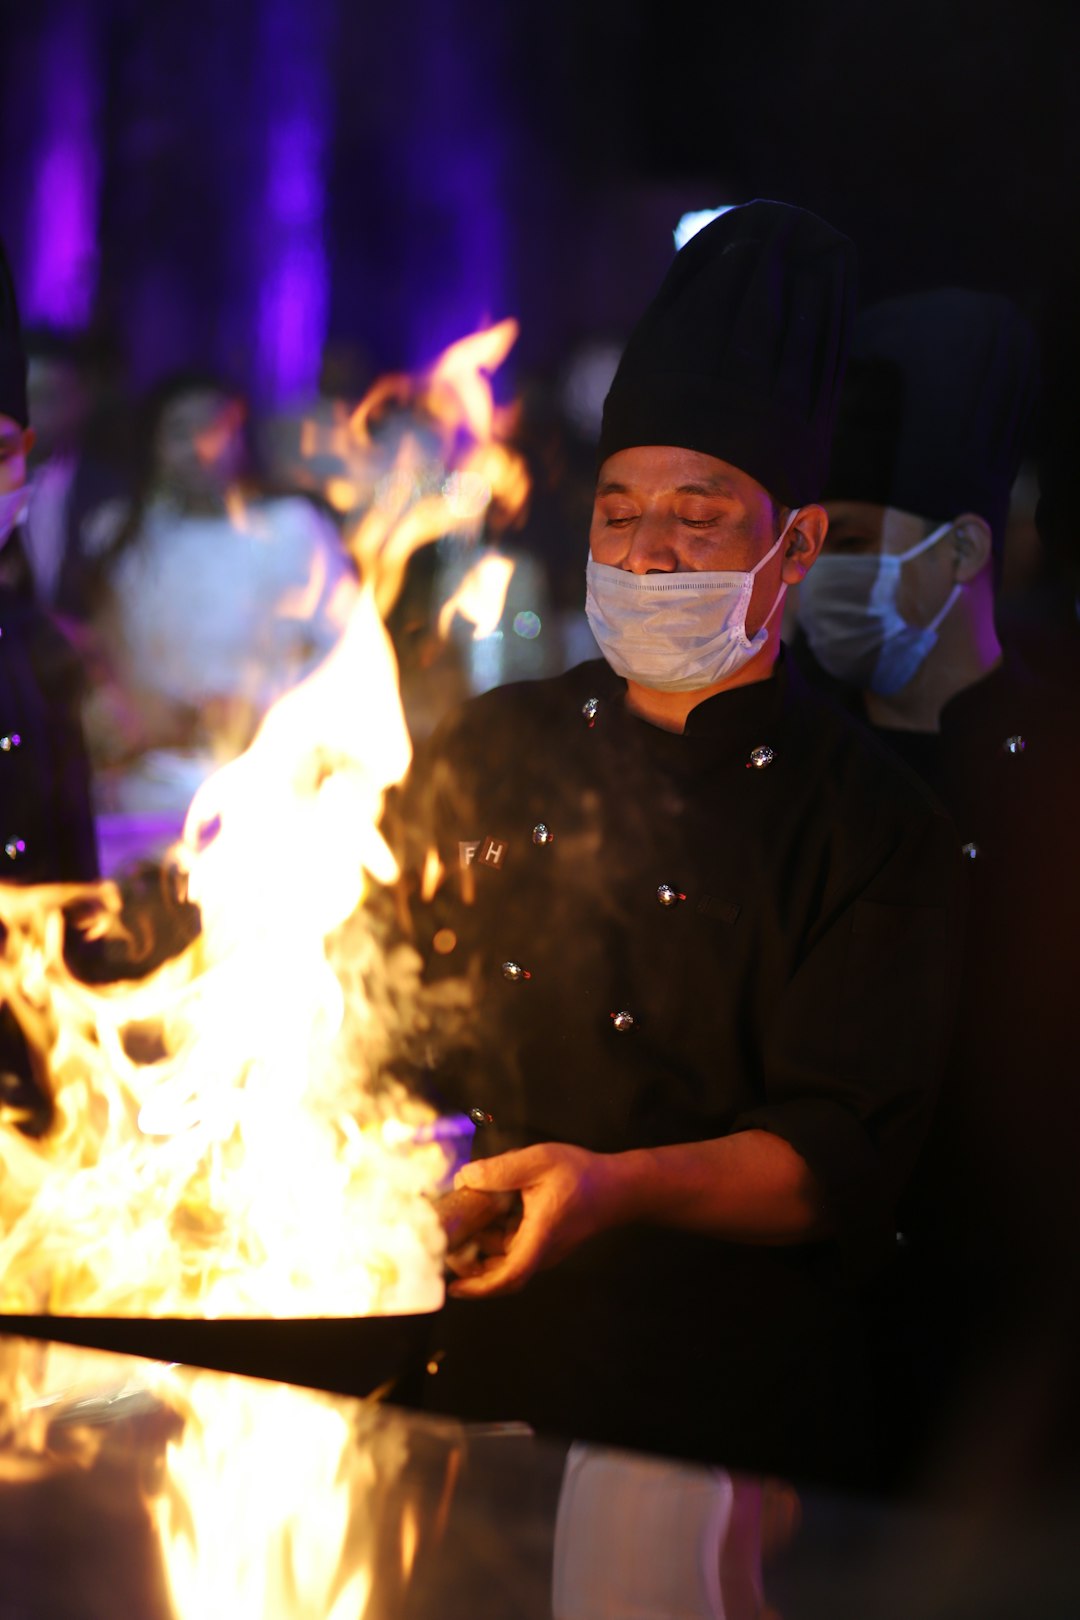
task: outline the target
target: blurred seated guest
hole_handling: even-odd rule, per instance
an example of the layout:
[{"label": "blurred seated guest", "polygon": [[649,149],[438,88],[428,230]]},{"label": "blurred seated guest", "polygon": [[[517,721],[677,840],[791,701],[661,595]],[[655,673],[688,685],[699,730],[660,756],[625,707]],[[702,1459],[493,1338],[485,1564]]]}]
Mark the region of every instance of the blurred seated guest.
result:
[{"label": "blurred seated guest", "polygon": [[[343,485],[353,485],[357,480],[357,446],[348,433],[349,421],[374,381],[368,357],[362,347],[342,340],[324,345],[317,394],[291,405],[288,409],[260,417],[257,449],[260,463],[266,468],[276,487],[302,491],[320,501],[337,495]],[[347,494],[336,509],[344,513],[353,505]],[[371,494],[361,481],[360,497],[365,503]]]},{"label": "blurred seated guest", "polygon": [[210,771],[245,749],[269,704],[314,667],[335,643],[348,608],[354,579],[332,524],[304,497],[272,497],[253,482],[245,438],[246,405],[241,395],[211,377],[190,373],[165,382],[147,405],[141,471],[135,499],[125,510],[115,509],[97,537],[98,598],[95,616],[97,684],[86,713],[95,770],[103,866],[109,871],[132,857],[158,855],[179,836],[191,797]]},{"label": "blurred seated guest", "polygon": [[35,600],[24,548],[23,521],[32,495],[27,466],[35,441],[28,414],[26,370],[13,283],[0,247],[0,881],[21,883],[88,880],[97,875],[87,760],[78,713],[78,668],[70,647]]},{"label": "blurred seated guest", "polygon": [[[21,529],[29,501],[28,461],[34,442],[27,405],[26,369],[13,282],[0,245],[0,882],[17,884],[89,881],[97,876],[89,771],[78,713],[78,670],[70,647],[35,600]],[[45,1091],[35,1079],[30,1051],[8,1003],[0,1003],[0,1117],[9,1113],[27,1133],[40,1134],[52,1116]]]},{"label": "blurred seated guest", "polygon": [[932,785],[956,823],[968,890],[969,938],[957,1025],[937,1118],[901,1220],[908,1247],[900,1256],[883,1334],[896,1444],[908,1460],[931,1444],[943,1401],[948,1411],[1011,1337],[1036,1321],[1064,1266],[1080,1258],[1075,1173],[1074,915],[1080,892],[1073,823],[1080,757],[1075,712],[1002,646],[994,617],[1000,550],[1037,384],[1034,334],[1005,298],[953,289],[890,301],[866,312],[858,322],[828,484],[829,531],[823,555],[800,592],[799,621],[812,654],[829,675],[853,688],[853,702],[880,739]]},{"label": "blurred seated guest", "polygon": [[35,436],[31,456],[31,498],[23,537],[35,594],[40,602],[70,620],[84,621],[90,610],[86,558],[95,519],[100,507],[128,492],[128,481],[119,455],[108,453],[101,432],[103,390],[98,354],[88,335],[35,327],[26,333],[28,403]]}]

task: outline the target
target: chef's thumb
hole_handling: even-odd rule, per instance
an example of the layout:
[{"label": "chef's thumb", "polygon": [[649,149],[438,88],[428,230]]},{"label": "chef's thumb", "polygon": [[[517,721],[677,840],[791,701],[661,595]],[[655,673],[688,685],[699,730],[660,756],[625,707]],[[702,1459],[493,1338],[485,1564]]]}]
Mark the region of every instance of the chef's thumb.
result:
[{"label": "chef's thumb", "polygon": [[489,1192],[514,1191],[526,1185],[530,1178],[527,1150],[520,1150],[470,1162],[459,1170],[454,1180],[455,1187]]}]

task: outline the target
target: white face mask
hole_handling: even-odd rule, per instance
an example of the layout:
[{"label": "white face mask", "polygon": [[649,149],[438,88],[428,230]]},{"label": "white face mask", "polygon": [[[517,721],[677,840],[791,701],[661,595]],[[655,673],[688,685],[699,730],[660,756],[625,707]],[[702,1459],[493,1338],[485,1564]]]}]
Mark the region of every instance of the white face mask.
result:
[{"label": "white face mask", "polygon": [[24,485],[12,491],[0,495],[0,548],[4,545],[13,531],[24,519],[30,504],[31,492],[29,486]]},{"label": "white face mask", "polygon": [[781,585],[766,620],[752,638],[746,636],[745,621],[756,574],[776,555],[797,516],[798,510],[791,515],[776,543],[752,570],[636,574],[596,562],[590,557],[587,566],[586,616],[604,657],[616,673],[652,690],[677,692],[703,689],[727,678],[752,658],[768,642],[768,625],[782,602],[787,586]]},{"label": "white face mask", "polygon": [[953,529],[953,523],[945,523],[903,554],[827,554],[820,556],[799,587],[799,618],[814,656],[830,676],[884,696],[895,694],[912,679],[937,641],[937,631],[964,588],[956,584],[938,614],[924,628],[910,626],[898,611],[897,598],[902,564],[932,547]]}]

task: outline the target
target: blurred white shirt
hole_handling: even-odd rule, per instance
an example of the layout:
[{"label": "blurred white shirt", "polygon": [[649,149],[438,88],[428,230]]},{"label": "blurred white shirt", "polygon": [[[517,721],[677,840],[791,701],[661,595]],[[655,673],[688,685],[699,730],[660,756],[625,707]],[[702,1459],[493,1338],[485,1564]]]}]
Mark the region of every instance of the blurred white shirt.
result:
[{"label": "blurred white shirt", "polygon": [[[119,558],[112,578],[119,609],[120,645],[112,649],[119,683],[131,692],[199,709],[224,698],[250,704],[259,715],[317,664],[334,645],[347,618],[355,586],[336,530],[315,506],[301,497],[252,502],[232,514],[189,515],[162,501],[149,506],[139,540]],[[152,747],[121,771],[110,772],[102,810],[115,817],[161,818],[160,836],[139,840],[154,847],[124,852],[157,854],[178,836],[191,796],[224,756],[220,738],[209,737],[196,748]],[[105,827],[102,854],[110,865],[104,842],[122,829]]]}]

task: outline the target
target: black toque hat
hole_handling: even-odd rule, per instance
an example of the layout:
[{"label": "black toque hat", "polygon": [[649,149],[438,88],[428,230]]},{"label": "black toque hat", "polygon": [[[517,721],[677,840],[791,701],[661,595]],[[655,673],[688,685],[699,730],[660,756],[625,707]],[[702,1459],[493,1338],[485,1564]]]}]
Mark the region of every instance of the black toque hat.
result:
[{"label": "black toque hat", "polygon": [[13,280],[2,244],[0,244],[0,414],[10,417],[24,427],[28,426],[26,375],[26,363]]},{"label": "black toque hat", "polygon": [[659,291],[632,333],[605,404],[599,447],[600,462],[621,449],[646,445],[671,445],[716,456],[752,476],[785,506],[800,506],[819,497],[828,465],[832,425],[854,305],[856,269],[854,247],[844,236],[812,214],[787,204],[759,200],[727,211],[695,235],[677,255]]},{"label": "black toque hat", "polygon": [[1007,516],[1010,492],[1023,455],[1037,388],[1037,352],[1034,334],[1016,307],[1004,296],[960,289],[941,289],[882,302],[861,314],[854,328],[848,374],[842,394],[827,490],[829,498],[888,505],[939,523],[969,511],[984,518],[1000,544]]}]

